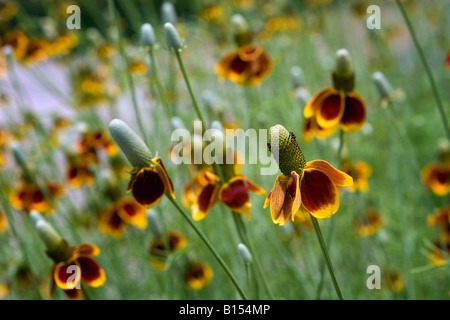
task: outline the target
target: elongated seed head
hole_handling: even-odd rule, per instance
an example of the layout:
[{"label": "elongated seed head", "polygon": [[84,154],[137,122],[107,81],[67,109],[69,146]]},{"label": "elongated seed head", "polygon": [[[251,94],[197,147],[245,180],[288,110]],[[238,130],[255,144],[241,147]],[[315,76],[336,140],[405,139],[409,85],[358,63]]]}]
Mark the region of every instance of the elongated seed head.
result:
[{"label": "elongated seed head", "polygon": [[290,175],[293,170],[301,175],[304,167],[305,167],[306,163],[305,159],[294,134],[292,132],[288,132],[282,125],[275,125],[269,129],[269,139],[270,143],[269,146],[271,152],[277,162],[281,172],[285,175]]},{"label": "elongated seed head", "polygon": [[142,139],[123,121],[119,119],[113,119],[109,124],[109,130],[114,140],[120,149],[132,166],[136,168],[142,168],[147,166],[153,158],[153,156],[151,152]]}]

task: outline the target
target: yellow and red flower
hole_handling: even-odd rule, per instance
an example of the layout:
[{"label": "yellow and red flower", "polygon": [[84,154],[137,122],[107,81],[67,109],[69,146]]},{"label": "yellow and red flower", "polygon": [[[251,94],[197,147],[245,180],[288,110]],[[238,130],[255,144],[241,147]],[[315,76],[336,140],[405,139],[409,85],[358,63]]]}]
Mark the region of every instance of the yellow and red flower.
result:
[{"label": "yellow and red flower", "polygon": [[190,289],[200,290],[210,283],[213,277],[213,272],[211,268],[206,264],[197,262],[189,265],[186,271],[186,287]]},{"label": "yellow and red flower", "polygon": [[50,299],[55,291],[55,285],[62,289],[69,300],[80,300],[82,297],[81,287],[79,286],[81,281],[92,287],[98,287],[104,284],[106,277],[104,270],[92,257],[96,256],[100,253],[100,249],[96,246],[90,243],[82,243],[70,249],[72,249],[71,255],[62,261],[55,262],[50,269],[50,276],[51,280],[50,287]]},{"label": "yellow and red flower", "polygon": [[367,192],[369,189],[368,179],[372,173],[372,167],[367,163],[363,161],[357,161],[353,162],[349,159],[343,159],[340,170],[350,175],[353,179],[353,185],[348,188],[351,192],[359,191],[360,192]]},{"label": "yellow and red flower", "polygon": [[216,73],[219,75],[219,79],[223,81],[228,78],[231,81],[243,86],[253,86],[259,84],[262,80],[268,76],[272,69],[272,61],[262,47],[255,45],[246,45],[235,50],[227,54],[219,60],[215,68]]},{"label": "yellow and red flower", "polygon": [[173,230],[169,230],[166,235],[166,239],[159,237],[152,240],[149,251],[150,255],[150,262],[153,267],[158,270],[162,270],[166,268],[166,264],[168,255],[184,248],[187,244],[187,240],[185,236],[181,232]]},{"label": "yellow and red flower", "polygon": [[363,215],[359,216],[354,219],[353,224],[354,230],[356,235],[360,237],[365,237],[370,236],[374,234],[382,227],[384,223],[384,219],[375,209],[369,208]]},{"label": "yellow and red flower", "polygon": [[309,219],[308,213],[319,219],[331,217],[339,209],[339,192],[336,186],[352,186],[352,178],[345,173],[332,167],[329,163],[323,160],[315,160],[307,162],[301,174],[294,171],[289,175],[282,174],[277,177],[273,188],[267,197],[264,204],[264,209],[270,205],[270,211],[272,220],[275,224],[284,225],[291,218],[293,222],[295,218]]},{"label": "yellow and red flower", "polygon": [[132,197],[122,197],[119,201],[112,203],[105,212],[100,216],[99,227],[102,231],[115,237],[119,237],[122,236],[126,226],[130,224],[142,229],[147,228],[147,221],[146,210]]},{"label": "yellow and red flower", "polygon": [[[197,196],[193,198],[191,193],[185,193],[185,195],[190,194],[193,199],[190,209],[192,214],[192,218],[197,221],[204,219],[211,208],[220,200],[232,211],[245,215],[250,220],[251,200],[250,202],[249,191],[259,194],[265,194],[265,191],[261,188],[242,175],[236,175],[222,185],[220,184],[220,180],[210,169],[201,169],[194,183],[196,188]],[[193,190],[187,187],[188,192]]]},{"label": "yellow and red flower", "polygon": [[[348,92],[329,87],[322,90],[312,97],[305,107],[303,114],[306,119],[314,118],[318,126],[325,130],[338,126],[344,131],[359,131],[365,123],[367,115],[366,107],[364,99],[355,90]],[[332,134],[333,130],[330,130],[326,132]]]},{"label": "yellow and red flower", "polygon": [[[333,85],[325,88],[314,95],[305,106],[303,110],[303,115],[305,119],[309,119],[314,118],[316,122],[309,125],[317,125],[321,130],[312,131],[312,133],[321,133],[321,138],[325,137],[333,133],[333,128],[338,127],[342,130],[347,132],[352,131],[358,131],[362,128],[366,121],[367,113],[365,101],[355,89],[355,76],[351,66],[350,57],[346,49],[341,49],[337,51],[336,67],[332,75]],[[309,124],[306,120],[305,126]]]},{"label": "yellow and red flower", "polygon": [[30,212],[31,210],[35,210],[39,212],[45,212],[50,213],[52,208],[51,205],[51,201],[57,198],[63,194],[63,188],[59,184],[55,183],[47,183],[46,188],[48,195],[51,199],[47,199],[45,192],[40,189],[36,184],[29,184],[25,183],[20,186],[13,191],[10,196],[10,202],[13,208]]},{"label": "yellow and red flower", "polygon": [[442,162],[437,162],[426,165],[423,169],[421,173],[421,177],[423,182],[430,191],[438,196],[442,196],[446,195],[450,193],[450,163]]}]

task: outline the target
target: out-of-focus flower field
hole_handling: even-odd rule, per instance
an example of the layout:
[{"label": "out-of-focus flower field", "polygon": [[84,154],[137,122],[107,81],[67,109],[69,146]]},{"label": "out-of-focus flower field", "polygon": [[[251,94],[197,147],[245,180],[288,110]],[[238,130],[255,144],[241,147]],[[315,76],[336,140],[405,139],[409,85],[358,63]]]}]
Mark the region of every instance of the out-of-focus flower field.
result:
[{"label": "out-of-focus flower field", "polygon": [[[322,299],[375,300],[449,299],[450,292],[449,260],[450,248],[450,70],[449,1],[234,0],[97,0],[34,0],[12,1],[0,1],[0,298],[13,300],[64,299],[118,300],[139,299],[172,300],[259,299],[308,300]],[[176,163],[177,154],[191,160],[199,149],[204,156],[211,141],[201,135],[212,127],[222,140],[233,141],[232,130],[260,133],[255,141],[249,135],[244,149],[233,150],[234,163]],[[276,173],[263,174],[261,155],[276,161]],[[193,144],[183,145],[174,132],[181,129],[191,134]],[[194,121],[203,125],[199,135],[195,130]],[[258,152],[258,162],[249,161]]]}]

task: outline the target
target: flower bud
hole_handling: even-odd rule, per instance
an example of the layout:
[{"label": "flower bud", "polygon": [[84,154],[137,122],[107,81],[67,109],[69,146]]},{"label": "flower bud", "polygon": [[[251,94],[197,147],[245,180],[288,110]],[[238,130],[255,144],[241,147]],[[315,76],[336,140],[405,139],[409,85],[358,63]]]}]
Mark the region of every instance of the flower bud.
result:
[{"label": "flower bud", "polygon": [[174,7],[172,3],[167,1],[163,3],[161,7],[161,18],[163,23],[165,23],[169,22],[173,24],[175,24],[177,20],[177,15]]},{"label": "flower bud", "polygon": [[339,49],[336,54],[336,62],[335,73],[340,76],[344,76],[348,75],[353,72],[352,71],[351,59],[349,53],[346,49]]},{"label": "flower bud", "polygon": [[232,27],[233,29],[234,37],[236,44],[240,47],[251,44],[252,42],[252,38],[253,38],[246,20],[245,19],[242,15],[238,14],[234,14],[231,18]]},{"label": "flower bud", "polygon": [[132,166],[138,168],[142,168],[147,166],[153,158],[153,156],[151,152],[142,139],[123,121],[119,119],[113,119],[109,124],[109,130],[114,140]]},{"label": "flower bud", "polygon": [[391,86],[389,82],[382,72],[377,71],[373,74],[372,78],[377,89],[382,99],[388,99],[392,93],[393,91]]},{"label": "flower bud", "polygon": [[146,47],[152,47],[156,44],[156,39],[154,31],[152,25],[149,23],[145,23],[141,26],[140,33],[140,44]]},{"label": "flower bud", "polygon": [[252,261],[252,256],[250,252],[246,246],[242,243],[241,242],[238,246],[238,253],[241,259],[243,260],[244,264],[250,264]]},{"label": "flower bud", "polygon": [[291,172],[294,171],[301,174],[306,164],[306,162],[302,152],[298,144],[295,136],[292,132],[288,132],[282,125],[274,125],[269,130],[269,142],[270,140],[269,149],[277,162],[281,172],[285,175],[291,175]]},{"label": "flower bud", "polygon": [[63,241],[63,239],[51,225],[41,217],[36,219],[34,225],[35,230],[36,229],[37,233],[47,249],[48,252],[53,252],[58,249]]},{"label": "flower bud", "polygon": [[176,29],[172,23],[168,22],[164,24],[164,35],[167,48],[171,51],[176,51],[180,52],[182,48],[182,42]]}]

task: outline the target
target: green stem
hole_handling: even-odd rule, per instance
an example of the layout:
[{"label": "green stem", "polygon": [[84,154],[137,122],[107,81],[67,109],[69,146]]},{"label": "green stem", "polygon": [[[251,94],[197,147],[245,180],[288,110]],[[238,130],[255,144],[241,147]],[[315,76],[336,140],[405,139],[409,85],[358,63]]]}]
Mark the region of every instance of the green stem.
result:
[{"label": "green stem", "polygon": [[343,300],[343,297],[339,286],[337,282],[333,266],[330,258],[328,252],[326,245],[321,232],[320,227],[316,218],[311,215],[311,219],[322,251],[327,267],[333,283],[336,292],[338,296],[339,300]]},{"label": "green stem", "polygon": [[142,122],[142,118],[140,114],[136,99],[135,92],[134,82],[132,76],[129,71],[129,66],[128,59],[126,54],[122,36],[115,7],[114,4],[114,0],[108,0],[108,4],[111,16],[113,17],[113,20],[116,27],[117,33],[119,50],[125,65],[125,74],[131,97],[136,119],[138,124],[138,126],[145,143],[149,145],[147,136],[145,133],[144,127]]},{"label": "green stem", "polygon": [[153,51],[151,48],[149,51],[149,55],[151,62],[151,66],[153,79],[156,85],[161,102],[166,112],[168,117],[171,118],[173,115],[171,111],[165,96],[164,90],[160,80],[159,77],[158,71],[156,66],[156,62]]},{"label": "green stem", "polygon": [[[340,169],[342,162],[342,154],[344,143],[344,132],[341,128],[340,133],[338,150],[337,163],[337,169]],[[321,272],[321,275],[319,285],[317,291],[316,298],[319,299],[323,288],[324,283],[325,265],[323,262],[320,268]],[[326,242],[328,247],[331,243],[332,236],[333,234],[334,228],[335,222],[334,224],[332,219],[330,222],[331,223]]]},{"label": "green stem", "polygon": [[450,141],[450,129],[442,102],[438,92],[436,84],[432,73],[424,53],[417,38],[411,23],[405,10],[404,6],[400,0],[395,0],[400,10],[402,16],[407,26],[409,32],[413,40],[414,45],[419,55],[422,64],[424,68],[428,78],[431,86],[432,92],[436,101],[438,109],[440,113],[440,116],[444,126],[445,132],[449,141]]},{"label": "green stem", "polygon": [[206,123],[200,110],[196,100],[188,77],[182,60],[181,57],[180,52],[176,51],[175,54],[182,73],[184,79],[190,95],[192,100],[195,111],[197,115],[197,116],[202,123],[203,128],[205,129],[206,127]]},{"label": "green stem", "polygon": [[231,271],[217,251],[204,234],[197,226],[193,221],[185,210],[176,200],[169,196],[166,196],[175,207],[182,215],[204,243],[223,269],[232,282],[235,287],[242,298],[242,299],[246,300],[248,299],[246,295],[242,289],[234,276]]}]

